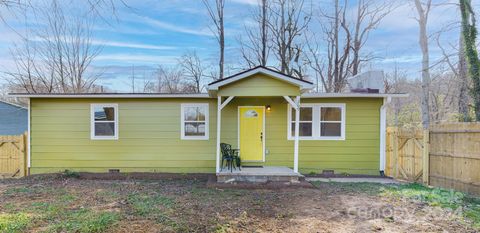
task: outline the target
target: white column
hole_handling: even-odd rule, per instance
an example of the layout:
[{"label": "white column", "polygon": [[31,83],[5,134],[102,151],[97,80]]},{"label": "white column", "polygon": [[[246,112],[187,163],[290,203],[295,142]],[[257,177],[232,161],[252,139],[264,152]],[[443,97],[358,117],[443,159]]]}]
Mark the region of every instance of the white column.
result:
[{"label": "white column", "polygon": [[296,96],[295,101],[296,106],[295,107],[295,130],[294,135],[295,133],[294,146],[294,172],[298,173],[298,163],[299,143],[299,131],[300,111],[300,96]]},{"label": "white column", "polygon": [[387,108],[387,104],[391,102],[391,97],[386,97],[383,102],[384,102],[380,109],[380,159],[379,170],[380,172],[384,172],[386,163],[386,127],[387,123],[386,122]]},{"label": "white column", "polygon": [[217,133],[216,152],[216,173],[219,173],[220,171],[220,152],[221,134],[221,108],[222,110],[221,103],[221,96],[218,96],[217,99]]}]

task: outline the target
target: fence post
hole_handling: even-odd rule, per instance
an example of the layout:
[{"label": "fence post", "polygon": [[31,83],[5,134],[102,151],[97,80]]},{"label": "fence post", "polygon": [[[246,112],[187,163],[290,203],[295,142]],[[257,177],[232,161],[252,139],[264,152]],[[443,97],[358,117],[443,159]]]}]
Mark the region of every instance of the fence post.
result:
[{"label": "fence post", "polygon": [[399,162],[398,157],[398,129],[399,128],[395,127],[392,133],[392,137],[393,141],[392,146],[393,167],[394,170],[393,173],[394,178],[398,178],[399,173],[398,162]]},{"label": "fence post", "polygon": [[423,160],[423,182],[425,185],[429,185],[429,141],[429,131],[428,129],[423,131],[423,148],[422,152]]}]

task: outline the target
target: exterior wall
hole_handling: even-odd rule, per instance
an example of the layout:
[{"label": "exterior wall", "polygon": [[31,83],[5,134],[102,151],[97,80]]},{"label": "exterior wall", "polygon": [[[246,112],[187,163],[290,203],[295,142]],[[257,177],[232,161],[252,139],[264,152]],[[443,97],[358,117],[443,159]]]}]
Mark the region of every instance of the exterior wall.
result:
[{"label": "exterior wall", "polygon": [[252,76],[238,81],[225,86],[220,87],[217,94],[219,96],[278,96],[280,92],[282,95],[286,95],[295,96],[300,94],[300,90],[299,87],[283,81],[269,77],[269,76],[261,74],[257,74]]},{"label": "exterior wall", "polygon": [[[52,99],[31,99],[31,174],[63,171],[67,169],[80,171],[105,172],[109,169],[119,169],[123,172],[139,171],[148,172],[188,172],[192,173],[201,172],[215,172],[216,103],[215,99]],[[180,140],[180,103],[209,103],[210,127],[210,140]],[[119,115],[119,140],[90,140],[90,103],[118,103]]]},{"label": "exterior wall", "polygon": [[[380,107],[384,100],[380,98],[338,98],[332,99],[321,98],[317,99],[302,99],[301,103],[346,103],[346,121],[345,140],[299,140],[299,172],[306,174],[311,172],[320,173],[325,169],[332,170],[339,173],[379,175],[379,161]],[[271,111],[266,111],[265,134],[266,139],[265,146],[267,151],[264,166],[284,166],[293,167],[294,140],[287,140],[287,102],[281,97],[275,98],[236,98],[226,106],[222,112],[222,141],[229,143],[238,148],[237,108],[242,105],[257,106],[271,105]]]},{"label": "exterior wall", "polygon": [[16,135],[23,134],[27,129],[27,125],[28,111],[27,109],[8,104],[0,101],[0,135]]},{"label": "exterior wall", "polygon": [[[96,172],[105,172],[109,169],[119,169],[123,172],[137,171],[158,172],[215,172],[216,132],[216,99],[42,99],[31,99],[31,115],[32,173],[58,172],[67,169]],[[383,100],[379,98],[346,98],[324,99],[301,99],[302,103],[346,103],[346,140],[338,141],[322,141],[318,140],[300,141],[299,167],[301,173],[320,172],[325,169],[333,169],[336,173],[365,174],[378,175],[379,163],[379,110]],[[287,102],[281,97],[261,97],[255,98],[237,97],[222,110],[222,142],[227,142],[238,148],[238,106],[271,106],[271,111],[265,111],[266,166],[284,166],[293,167],[293,140],[287,140]],[[180,140],[180,103],[209,102],[210,116],[210,140]],[[90,140],[90,103],[119,103],[119,140]]]}]

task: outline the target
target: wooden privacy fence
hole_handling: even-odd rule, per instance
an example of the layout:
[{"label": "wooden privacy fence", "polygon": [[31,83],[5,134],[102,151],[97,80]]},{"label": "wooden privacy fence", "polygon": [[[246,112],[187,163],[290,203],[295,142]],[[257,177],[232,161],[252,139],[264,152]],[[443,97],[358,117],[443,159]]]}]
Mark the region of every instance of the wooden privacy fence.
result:
[{"label": "wooden privacy fence", "polygon": [[22,177],[26,175],[27,171],[26,167],[27,143],[27,135],[26,133],[22,135],[16,135],[0,136],[0,178]]},{"label": "wooden privacy fence", "polygon": [[449,188],[474,194],[480,195],[480,123],[451,123],[445,124],[432,125],[429,130],[409,130],[392,127],[387,128],[387,136],[386,141],[387,145],[385,174],[394,178],[414,182],[421,182],[438,187]]},{"label": "wooden privacy fence", "polygon": [[430,171],[429,176],[429,185],[441,187],[449,188],[474,194],[480,195],[480,123],[458,123],[454,124],[449,124],[433,125],[430,130],[430,146],[429,167]]}]

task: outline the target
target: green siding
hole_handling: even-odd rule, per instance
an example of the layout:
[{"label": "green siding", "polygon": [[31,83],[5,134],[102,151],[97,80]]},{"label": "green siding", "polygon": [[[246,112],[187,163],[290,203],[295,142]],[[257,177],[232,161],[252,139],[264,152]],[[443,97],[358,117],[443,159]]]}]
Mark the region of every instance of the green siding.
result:
[{"label": "green siding", "polygon": [[[32,173],[54,172],[69,169],[81,171],[104,172],[115,167],[125,172],[132,171],[159,172],[215,172],[215,136],[207,140],[180,140],[180,103],[209,103],[210,114],[210,122],[216,122],[216,101],[212,99],[68,99],[31,99],[31,115]],[[90,140],[90,103],[118,103],[119,109],[119,140]],[[210,135],[216,135],[216,124],[212,123],[210,127]]]},{"label": "green siding", "polygon": [[261,74],[257,74],[252,76],[224,86],[220,87],[217,94],[219,96],[282,96],[286,95],[291,96],[295,96],[300,94],[300,89],[298,86]]},{"label": "green siding", "polygon": [[[215,172],[216,114],[216,99],[31,99],[32,173],[41,173],[62,171],[68,169],[81,171],[104,172],[112,168],[127,172],[137,171],[148,172]],[[299,168],[302,173],[320,172],[324,169],[333,169],[338,173],[345,172],[357,174],[378,174],[379,156],[379,110],[383,99],[361,98],[339,98],[335,99],[302,99],[302,103],[346,103],[346,141],[300,141]],[[260,106],[271,105],[272,110],[266,112],[266,146],[267,152],[265,165],[293,167],[293,141],[287,140],[287,102],[281,97],[250,98],[244,97],[237,97],[222,110],[222,142],[230,143],[237,147],[238,137],[238,106]],[[210,140],[180,140],[180,103],[210,103]],[[90,103],[119,103],[119,140],[90,140]]]}]

